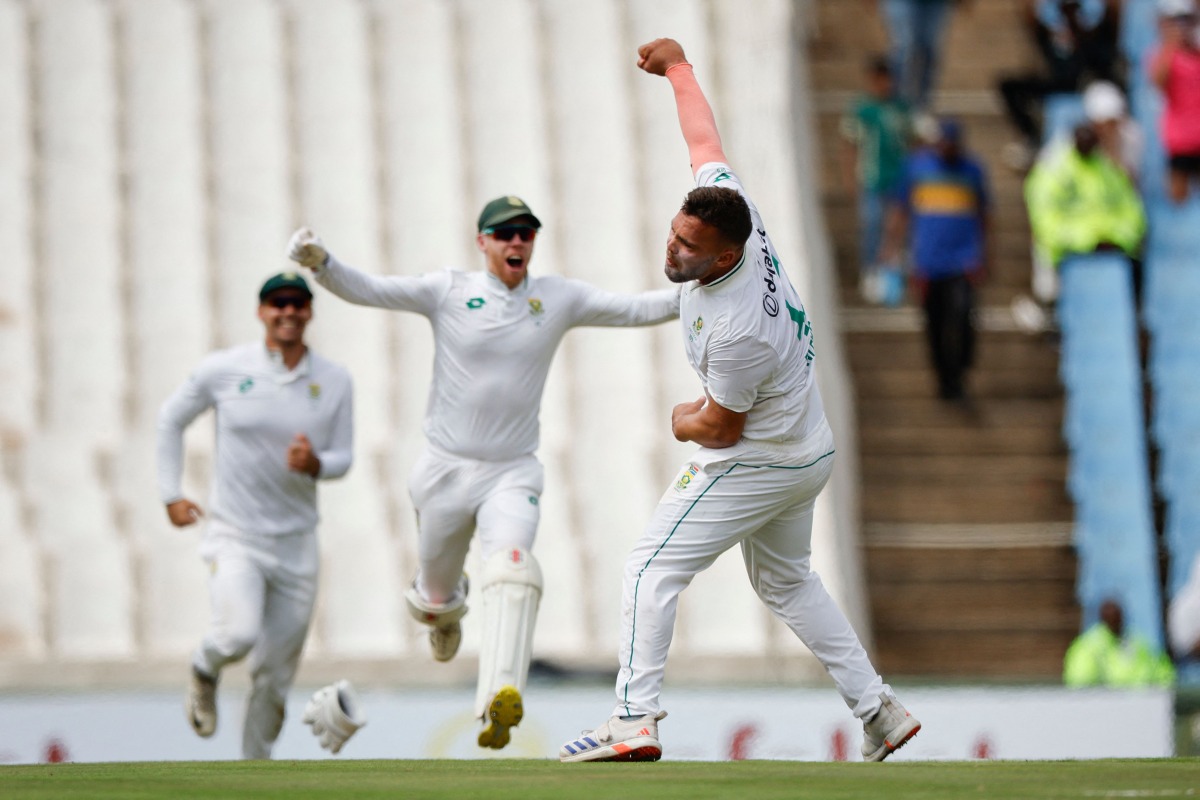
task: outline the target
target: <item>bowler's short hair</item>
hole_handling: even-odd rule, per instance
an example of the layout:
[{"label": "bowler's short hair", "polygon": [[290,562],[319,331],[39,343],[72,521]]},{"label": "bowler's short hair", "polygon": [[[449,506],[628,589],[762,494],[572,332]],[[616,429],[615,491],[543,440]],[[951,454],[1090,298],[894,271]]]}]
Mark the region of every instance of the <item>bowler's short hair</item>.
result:
[{"label": "bowler's short hair", "polygon": [[733,189],[709,186],[695,188],[687,194],[681,208],[682,213],[695,218],[716,229],[723,239],[734,246],[742,246],[749,239],[753,227],[748,205],[742,195]]}]

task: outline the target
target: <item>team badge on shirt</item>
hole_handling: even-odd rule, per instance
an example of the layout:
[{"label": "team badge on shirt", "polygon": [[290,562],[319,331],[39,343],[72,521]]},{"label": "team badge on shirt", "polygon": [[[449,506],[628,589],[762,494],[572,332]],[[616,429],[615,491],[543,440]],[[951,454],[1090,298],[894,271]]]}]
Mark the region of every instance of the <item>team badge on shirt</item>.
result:
[{"label": "team badge on shirt", "polygon": [[703,328],[704,324],[702,316],[698,316],[695,321],[691,324],[688,339],[689,337],[689,342],[694,342]]},{"label": "team badge on shirt", "polygon": [[530,298],[528,301],[531,318],[535,319],[536,324],[540,325],[542,316],[545,310],[541,300],[537,298]]},{"label": "team badge on shirt", "polygon": [[310,383],[308,387],[308,391],[310,399],[315,400],[319,398],[321,391],[320,384],[314,383]]}]

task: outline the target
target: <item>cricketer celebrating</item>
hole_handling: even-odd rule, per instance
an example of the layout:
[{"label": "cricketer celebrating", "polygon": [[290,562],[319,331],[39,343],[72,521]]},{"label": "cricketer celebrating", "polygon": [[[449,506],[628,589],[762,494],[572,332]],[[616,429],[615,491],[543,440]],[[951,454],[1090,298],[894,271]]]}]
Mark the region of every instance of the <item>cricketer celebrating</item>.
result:
[{"label": "cricketer celebrating", "polygon": [[660,38],[639,48],[639,68],[670,80],[697,184],[672,221],[667,241],[665,271],[669,280],[683,285],[680,309],[685,354],[704,386],[704,397],[674,407],[671,430],[679,441],[693,441],[701,447],[666,494],[627,561],[624,575],[616,709],[604,724],[561,746],[561,761],[658,760],[662,753],[657,724],[664,716],[659,700],[679,593],[725,550],[740,544],[750,581],[761,599],[821,661],[856,717],[864,721],[863,759],[881,761],[921,729],[873,668],[859,638],[810,566],[813,504],[832,471],[834,445],[815,379],[812,328],[804,307],[782,268],[761,217],[725,158],[713,115],[678,42]]},{"label": "cricketer celebrating", "polygon": [[179,528],[195,524],[202,511],[181,492],[184,429],[202,412],[212,407],[216,413],[215,465],[210,518],[201,545],[201,554],[210,567],[211,626],[192,658],[192,680],[184,709],[194,730],[201,737],[210,737],[217,727],[216,687],[222,668],[249,655],[252,684],[244,720],[242,754],[247,759],[268,759],[284,721],[285,701],[295,675],[315,601],[319,558],[316,528],[318,521],[316,481],[344,476],[352,462],[352,385],[347,371],[310,350],[304,343],[304,331],[312,316],[312,293],[303,278],[293,272],[268,278],[260,290],[258,315],[265,328],[265,339],[210,354],[162,406],[158,421],[157,459],[159,491],[171,522]]},{"label": "cricketer celebrating", "polygon": [[430,319],[435,345],[433,373],[424,426],[427,445],[411,471],[409,490],[418,515],[418,573],[405,599],[414,618],[429,626],[434,659],[452,659],[461,643],[461,618],[465,615],[468,586],[463,570],[472,534],[477,534],[483,565],[481,601],[484,615],[475,711],[485,724],[478,737],[479,746],[500,749],[510,742],[510,729],[521,721],[536,615],[543,584],[540,568],[531,551],[538,523],[544,471],[536,456],[541,398],[553,356],[564,334],[574,326],[628,327],[660,323],[678,316],[679,293],[675,288],[630,295],[604,291],[580,281],[556,276],[534,277],[528,272],[541,222],[521,199],[509,195],[487,203],[479,216],[476,243],[484,258],[485,270],[470,273],[450,269],[418,276],[375,276],[339,263],[308,228],[296,231],[289,245],[289,257],[312,270],[318,283],[352,303],[418,313]]}]

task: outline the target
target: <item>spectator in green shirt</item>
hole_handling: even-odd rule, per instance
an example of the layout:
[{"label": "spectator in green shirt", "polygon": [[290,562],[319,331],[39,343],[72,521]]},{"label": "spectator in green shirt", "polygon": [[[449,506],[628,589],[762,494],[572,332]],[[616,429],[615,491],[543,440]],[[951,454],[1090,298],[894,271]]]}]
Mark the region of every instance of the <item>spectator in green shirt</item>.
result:
[{"label": "spectator in green shirt", "polygon": [[910,116],[907,105],[896,96],[892,69],[886,57],[878,56],[868,62],[866,72],[866,91],[857,98],[842,121],[844,182],[857,198],[860,233],[860,277],[864,298],[875,303],[879,301],[873,282],[879,267],[879,259],[887,210],[901,181],[909,144]]},{"label": "spectator in green shirt", "polygon": [[1100,609],[1100,620],[1077,637],[1069,647],[1064,659],[1063,681],[1066,686],[1073,688],[1101,686],[1119,688],[1129,688],[1172,685],[1176,676],[1169,657],[1135,634],[1126,634],[1121,606],[1112,599],[1104,601]]}]

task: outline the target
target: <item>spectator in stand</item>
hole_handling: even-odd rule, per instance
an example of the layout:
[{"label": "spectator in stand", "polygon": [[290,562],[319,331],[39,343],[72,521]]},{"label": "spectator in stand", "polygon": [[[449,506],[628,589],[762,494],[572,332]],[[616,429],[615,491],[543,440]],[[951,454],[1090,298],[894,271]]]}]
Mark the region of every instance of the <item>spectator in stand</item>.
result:
[{"label": "spectator in stand", "polygon": [[1037,256],[1057,268],[1067,256],[1119,249],[1136,261],[1146,227],[1146,220],[1141,199],[1129,176],[1101,150],[1099,137],[1093,124],[1085,123],[1075,129],[1073,146],[1056,149],[1037,163],[1026,179],[1024,190]]},{"label": "spectator in stand", "polygon": [[1010,144],[1005,150],[1005,160],[1014,168],[1027,169],[1041,144],[1042,136],[1041,110],[1045,98],[1050,94],[1078,92],[1087,80],[1099,79],[1119,83],[1120,65],[1118,44],[1119,4],[1116,0],[1026,0],[1023,12],[1026,26],[1045,64],[1045,70],[1002,78],[999,87],[1009,118],[1022,136],[1022,141]]},{"label": "spectator in stand", "polygon": [[1110,81],[1094,81],[1083,91],[1083,105],[1085,117],[1094,127],[1099,139],[1099,148],[1111,160],[1136,184],[1139,177],[1141,161],[1144,149],[1144,136],[1140,126],[1128,115],[1126,101],[1121,89]]},{"label": "spectator in stand", "polygon": [[842,120],[844,183],[857,196],[860,236],[860,289],[864,298],[870,302],[883,300],[878,284],[880,252],[887,209],[895,197],[907,153],[910,129],[908,106],[896,96],[892,69],[887,58],[880,56],[870,59],[866,69],[866,91],[855,100],[849,112]]},{"label": "spectator in stand", "polygon": [[885,19],[890,46],[890,56],[898,87],[898,94],[911,108],[923,112],[929,110],[929,95],[936,81],[941,58],[942,39],[951,5],[958,0],[878,0],[878,6]]},{"label": "spectator in stand", "polygon": [[1143,638],[1125,630],[1122,607],[1114,600],[1104,600],[1099,613],[1101,619],[1078,636],[1069,647],[1064,658],[1063,682],[1067,687],[1076,688],[1100,686],[1126,688],[1173,685],[1175,676],[1174,669],[1169,658]]},{"label": "spectator in stand", "polygon": [[1164,94],[1165,102],[1162,123],[1164,142],[1168,156],[1170,198],[1177,203],[1184,203],[1189,193],[1189,182],[1200,178],[1200,34],[1194,0],[1159,0],[1162,45],[1151,62],[1151,77]]},{"label": "spectator in stand", "polygon": [[[1083,94],[1083,106],[1086,119],[1091,123],[1099,140],[1099,148],[1136,186],[1144,148],[1144,137],[1140,126],[1128,116],[1124,95],[1116,85],[1107,81],[1096,81],[1088,85]],[[1033,297],[1022,295],[1012,301],[1012,312],[1015,320],[1024,329],[1031,332],[1045,331],[1050,319],[1047,308],[1057,300],[1058,278],[1055,264],[1050,261],[1045,251],[1034,246],[1032,260],[1032,281]],[[1051,140],[1038,155],[1037,164],[1053,163],[1075,147],[1074,136],[1073,132]]]},{"label": "spectator in stand", "polygon": [[931,358],[937,374],[940,397],[951,401],[965,398],[964,375],[973,360],[975,335],[973,327],[974,285],[986,277],[989,197],[984,169],[963,147],[961,126],[954,120],[941,121],[940,136],[935,146],[915,152],[907,161],[889,233],[888,253],[897,259],[911,231],[910,250],[914,292],[924,307]]}]

